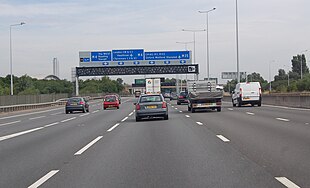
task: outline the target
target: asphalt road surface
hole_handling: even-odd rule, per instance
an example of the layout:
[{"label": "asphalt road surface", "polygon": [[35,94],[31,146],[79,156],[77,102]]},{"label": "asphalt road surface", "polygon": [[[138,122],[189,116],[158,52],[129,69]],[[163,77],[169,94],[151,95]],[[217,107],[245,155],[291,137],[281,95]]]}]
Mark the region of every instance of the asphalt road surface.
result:
[{"label": "asphalt road surface", "polygon": [[169,101],[169,120],[156,119],[139,122],[135,122],[133,98],[123,98],[120,109],[102,110],[102,101],[93,101],[89,113],[82,113],[64,114],[64,108],[50,108],[33,111],[20,112],[0,115],[0,187],[10,188],[29,187],[62,187],[66,188],[87,187],[200,187],[220,188],[225,187],[247,188],[310,187],[310,110],[270,106],[254,107],[232,107],[232,103],[225,103],[222,112],[210,111],[204,111],[193,113],[187,112],[187,105],[176,105],[176,101]]}]

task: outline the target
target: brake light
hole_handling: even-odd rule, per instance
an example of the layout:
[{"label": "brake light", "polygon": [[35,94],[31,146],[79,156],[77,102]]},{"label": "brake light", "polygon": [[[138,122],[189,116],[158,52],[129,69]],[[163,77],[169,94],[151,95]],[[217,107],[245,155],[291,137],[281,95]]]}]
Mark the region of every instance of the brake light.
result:
[{"label": "brake light", "polygon": [[184,98],[184,96],[179,96],[179,98]]},{"label": "brake light", "polygon": [[141,108],[139,104],[136,104],[136,110],[140,110],[140,108]]},{"label": "brake light", "polygon": [[261,96],[262,90],[261,92],[261,88],[259,88],[259,93]]},{"label": "brake light", "polygon": [[165,101],[164,103],[163,101],[162,108],[167,108],[167,105]]},{"label": "brake light", "polygon": [[82,105],[84,105],[86,103],[82,101],[81,100],[79,104]]}]

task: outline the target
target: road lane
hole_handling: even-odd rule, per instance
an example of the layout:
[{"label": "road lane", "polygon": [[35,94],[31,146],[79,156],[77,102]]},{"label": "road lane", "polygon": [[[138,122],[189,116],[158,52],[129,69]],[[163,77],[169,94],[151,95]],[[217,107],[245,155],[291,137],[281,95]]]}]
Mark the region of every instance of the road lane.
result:
[{"label": "road lane", "polygon": [[[206,111],[194,113],[186,112],[188,114],[192,117],[194,121],[198,121],[206,124],[205,128],[217,133],[229,137],[233,146],[242,153],[255,162],[266,169],[275,176],[285,176],[302,187],[309,187],[310,185],[307,175],[310,171],[310,152],[309,148],[310,142],[310,127],[292,120],[290,122],[277,120],[279,115],[290,114],[286,109],[278,109],[273,108],[266,113],[264,108],[254,107],[233,108],[233,111],[229,110],[230,105],[224,104],[223,111],[219,113],[214,111]],[[303,112],[298,115],[305,119],[309,114]],[[179,105],[179,109],[184,109],[188,107],[185,105]],[[248,110],[255,114],[253,115],[247,115]],[[298,111],[293,113],[298,113]]]},{"label": "road lane", "polygon": [[[129,103],[121,104],[121,110],[101,110],[97,113],[82,117],[77,117],[76,119],[62,123],[59,120],[71,118],[73,114],[60,114],[61,118],[58,118],[59,123],[33,132],[9,139],[0,142],[0,187],[25,187],[30,186],[53,169],[58,169],[67,164],[74,159],[74,154],[80,149],[95,138],[101,132],[104,137],[108,128],[114,124],[121,121],[121,119],[129,114],[133,109],[133,105]],[[44,121],[44,118],[36,120],[39,121]],[[40,122],[43,124],[47,124],[47,122]],[[80,115],[80,113],[75,115]]]},{"label": "road lane", "polygon": [[41,186],[44,187],[284,187],[261,167],[249,160],[240,153],[222,141],[212,132],[197,124],[177,111],[171,110],[169,116],[169,120],[151,120],[136,122],[134,116],[121,123],[119,127],[108,134],[88,150],[69,164],[62,167],[57,175]]}]

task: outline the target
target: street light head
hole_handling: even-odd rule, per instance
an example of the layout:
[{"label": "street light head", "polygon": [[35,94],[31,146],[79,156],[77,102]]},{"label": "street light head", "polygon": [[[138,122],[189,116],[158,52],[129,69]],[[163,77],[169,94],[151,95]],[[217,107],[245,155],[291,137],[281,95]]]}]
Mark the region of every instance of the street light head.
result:
[{"label": "street light head", "polygon": [[27,24],[25,22],[21,22],[20,25],[22,25]]},{"label": "street light head", "polygon": [[213,10],[216,10],[216,7],[214,7]]}]

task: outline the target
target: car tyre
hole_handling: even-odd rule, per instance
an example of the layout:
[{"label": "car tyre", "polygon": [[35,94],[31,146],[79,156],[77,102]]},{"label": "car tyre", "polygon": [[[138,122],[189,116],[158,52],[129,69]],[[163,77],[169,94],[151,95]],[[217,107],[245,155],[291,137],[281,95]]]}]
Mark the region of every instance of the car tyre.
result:
[{"label": "car tyre", "polygon": [[258,104],[259,108],[261,105],[261,100]]},{"label": "car tyre", "polygon": [[136,122],[142,121],[141,120],[141,118],[137,117],[136,118]]},{"label": "car tyre", "polygon": [[168,120],[169,119],[168,115],[165,115],[164,118],[164,120]]},{"label": "car tyre", "polygon": [[195,113],[195,109],[191,107],[191,112],[194,113]]},{"label": "car tyre", "polygon": [[188,106],[188,111],[191,111],[191,107]]},{"label": "car tyre", "polygon": [[217,107],[217,112],[221,112],[221,107],[219,107],[218,109]]},{"label": "car tyre", "polygon": [[117,109],[119,109],[119,106],[117,106]]},{"label": "car tyre", "polygon": [[67,114],[70,112],[67,110],[64,112]]}]

